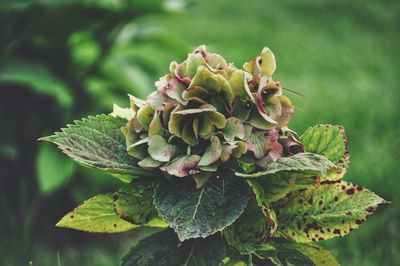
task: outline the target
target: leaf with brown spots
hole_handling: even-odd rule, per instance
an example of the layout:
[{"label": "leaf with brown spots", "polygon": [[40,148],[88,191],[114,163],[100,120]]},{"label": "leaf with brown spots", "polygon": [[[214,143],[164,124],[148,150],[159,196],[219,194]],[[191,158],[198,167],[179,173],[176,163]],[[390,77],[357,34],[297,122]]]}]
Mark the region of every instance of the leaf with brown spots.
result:
[{"label": "leaf with brown spots", "polygon": [[333,162],[337,167],[337,168],[330,171],[328,175],[325,179],[330,180],[337,180],[343,177],[347,168],[349,164],[349,155],[347,143],[347,138],[345,134],[343,126],[327,125],[316,125],[318,126],[311,127],[301,136],[301,140],[304,145],[304,147],[307,152],[311,152],[323,155]]},{"label": "leaf with brown spots", "polygon": [[122,219],[127,221],[133,224],[142,225],[148,222],[157,216],[157,212],[152,203],[154,191],[154,187],[150,186],[145,189],[139,193],[134,193],[127,191],[119,191],[114,193],[114,208],[116,212]]},{"label": "leaf with brown spots", "polygon": [[275,209],[277,212],[279,224],[278,229],[278,235],[303,243],[333,238],[337,236],[343,236],[355,229],[368,218],[371,213],[376,209],[378,205],[387,202],[374,193],[370,191],[345,181],[338,182],[324,182],[317,186],[291,193],[280,201],[276,202]]},{"label": "leaf with brown spots", "polygon": [[115,212],[113,204],[113,196],[112,192],[107,194],[104,194],[93,197],[86,201],[81,205],[63,217],[56,225],[58,227],[62,227],[74,229],[88,232],[105,233],[111,233],[127,231],[137,227],[137,226],[130,223],[120,218]]},{"label": "leaf with brown spots", "polygon": [[321,247],[314,245],[309,244],[291,243],[286,243],[282,244],[273,245],[277,248],[277,253],[276,257],[282,265],[292,265],[315,266],[338,266],[340,265],[336,260],[330,253],[330,252]]},{"label": "leaf with brown spots", "polygon": [[238,250],[242,254],[250,254],[256,251],[258,246],[264,243],[271,234],[272,229],[275,225],[275,223],[271,224],[269,212],[260,209],[259,205],[255,198],[252,198],[249,202],[243,213],[241,215],[235,222],[224,230],[223,234],[228,244]]}]

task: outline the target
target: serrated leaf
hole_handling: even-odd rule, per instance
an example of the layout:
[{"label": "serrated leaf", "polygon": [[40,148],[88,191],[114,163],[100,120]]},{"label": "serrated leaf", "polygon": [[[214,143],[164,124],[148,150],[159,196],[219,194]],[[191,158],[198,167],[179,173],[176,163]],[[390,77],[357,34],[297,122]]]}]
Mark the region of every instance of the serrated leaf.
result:
[{"label": "serrated leaf", "polygon": [[280,235],[298,242],[308,242],[329,239],[338,236],[343,236],[355,229],[368,218],[371,213],[376,209],[379,204],[386,203],[384,200],[372,192],[361,187],[348,182],[342,181],[333,183],[328,181],[320,185],[295,192],[290,193],[287,197],[277,202],[279,226],[278,230]]},{"label": "serrated leaf", "polygon": [[272,175],[255,179],[248,180],[253,188],[253,190],[257,190],[256,195],[263,193],[262,196],[259,195],[258,197],[262,197],[262,200],[271,203],[283,198],[289,193],[296,190],[303,189],[314,186],[319,182],[318,178],[314,176],[306,176],[301,174],[295,173],[277,173]]},{"label": "serrated leaf", "polygon": [[170,225],[176,232],[181,241],[192,238],[201,237],[206,237],[224,229],[235,221],[243,211],[247,203],[249,196],[249,188],[245,181],[228,173],[219,178],[213,176],[205,183],[201,189],[196,189],[195,183],[191,180],[185,179],[178,181],[161,183],[156,191],[154,203],[160,217]]},{"label": "serrated leaf", "polygon": [[158,215],[152,203],[153,197],[153,186],[143,191],[139,194],[130,192],[120,191],[114,193],[114,208],[118,216],[127,221],[133,224],[142,225],[150,221]]},{"label": "serrated leaf", "polygon": [[42,194],[47,195],[55,191],[63,186],[69,179],[73,175],[76,165],[69,158],[58,151],[57,148],[47,143],[41,143],[39,147],[38,153],[36,159],[36,174],[38,181],[39,188]]},{"label": "serrated leaf", "polygon": [[82,120],[75,121],[75,124],[69,125],[65,128],[51,136],[46,137],[39,139],[56,143],[60,149],[75,161],[85,166],[96,168],[111,174],[125,182],[129,182],[133,176],[147,176],[152,174],[147,171],[137,166],[137,161],[126,153],[125,138],[120,129],[127,121],[123,118],[106,115],[99,115],[94,117],[90,117]]},{"label": "serrated leaf", "polygon": [[268,220],[264,213],[261,210],[256,200],[255,199],[251,199],[248,204],[244,211],[238,219],[231,225],[225,229],[224,228],[223,234],[226,240],[229,245],[235,248],[242,254],[249,254],[254,253],[257,249],[258,245],[262,244],[267,238],[270,234],[270,225]]},{"label": "serrated leaf", "polygon": [[114,209],[113,202],[114,202],[112,193],[107,194],[98,195],[86,201],[63,217],[56,225],[58,227],[64,227],[88,232],[107,233],[123,232],[138,227],[120,218],[116,213]]},{"label": "serrated leaf", "polygon": [[294,172],[303,174],[308,175],[317,175],[326,176],[329,170],[334,169],[335,165],[324,156],[312,153],[298,153],[294,155],[289,157],[284,157],[277,161],[266,166],[266,170],[250,174],[238,173],[234,173],[238,176],[246,178],[256,178],[274,174],[281,172]]},{"label": "serrated leaf", "polygon": [[186,241],[182,243],[179,240],[173,230],[164,230],[153,235],[141,241],[134,247],[130,251],[122,260],[122,266],[154,265],[161,266],[181,265],[188,266],[204,266],[219,265],[225,257],[225,245],[221,237],[217,235],[212,236],[205,239],[194,239]]},{"label": "serrated leaf", "polygon": [[275,245],[277,249],[277,257],[282,264],[283,265],[293,265],[316,266],[338,266],[340,265],[332,255],[326,250],[321,247],[315,245],[295,243],[287,243]]},{"label": "serrated leaf", "polygon": [[317,125],[306,130],[306,131],[301,137],[301,141],[304,145],[305,151],[324,155],[330,160],[336,164],[337,169],[331,172],[329,178],[331,180],[336,180],[342,178],[349,164],[349,155],[347,143],[347,138],[345,134],[343,126],[325,125]]}]

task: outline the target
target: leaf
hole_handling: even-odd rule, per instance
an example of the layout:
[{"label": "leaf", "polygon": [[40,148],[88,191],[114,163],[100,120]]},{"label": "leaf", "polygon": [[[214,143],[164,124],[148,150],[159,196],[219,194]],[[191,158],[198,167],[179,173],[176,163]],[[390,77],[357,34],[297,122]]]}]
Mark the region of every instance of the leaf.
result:
[{"label": "leaf", "polygon": [[37,154],[36,161],[36,174],[38,181],[39,188],[42,194],[47,195],[55,191],[64,185],[69,179],[73,174],[75,169],[75,165],[69,158],[62,154],[54,147],[49,144],[45,143],[41,143]]},{"label": "leaf", "polygon": [[344,181],[336,182],[327,181],[318,186],[290,193],[287,197],[277,202],[278,218],[279,222],[279,234],[294,241],[303,243],[308,242],[329,239],[338,236],[343,236],[355,229],[366,220],[379,204],[385,203],[385,201],[374,193],[359,186]]},{"label": "leaf", "polygon": [[151,173],[137,166],[136,161],[126,152],[125,139],[120,129],[127,121],[119,117],[115,117],[104,115],[99,115],[94,117],[90,117],[82,120],[75,121],[75,124],[69,125],[65,128],[51,136],[46,137],[39,139],[56,143],[60,149],[75,161],[85,166],[96,168],[111,174],[125,182],[129,182],[133,176],[151,176]]},{"label": "leaf", "polygon": [[253,179],[248,180],[248,181],[256,192],[255,192],[257,197],[261,197],[263,201],[270,203],[274,202],[284,197],[290,192],[314,186],[319,182],[318,178],[314,176],[306,176],[301,174],[295,173],[284,173],[280,172],[282,173],[278,173],[264,177]]},{"label": "leaf", "polygon": [[16,58],[12,58],[9,60],[3,60],[0,64],[0,83],[12,84],[16,84],[30,87],[38,92],[55,98],[60,105],[65,108],[71,108],[73,104],[73,98],[70,92],[71,89],[54,75],[53,75],[45,65],[37,62],[30,62]]},{"label": "leaf", "polygon": [[267,218],[261,210],[258,205],[257,201],[253,199],[249,201],[249,202],[243,213],[241,215],[234,223],[225,229],[224,228],[223,234],[226,240],[229,245],[235,248],[242,254],[249,254],[253,253],[257,250],[257,246],[265,242],[269,234],[270,230],[270,226]]},{"label": "leaf", "polygon": [[236,177],[232,174],[226,174],[219,178],[213,176],[205,183],[201,189],[196,189],[195,183],[191,180],[185,179],[173,182],[165,182],[160,184],[156,191],[154,203],[160,217],[170,225],[176,232],[181,241],[192,238],[201,237],[206,237],[224,229],[235,221],[243,211],[247,204],[249,196],[249,189],[245,181]]},{"label": "leaf", "polygon": [[98,195],[89,199],[62,218],[56,225],[58,227],[64,227],[83,231],[101,233],[108,233],[123,232],[138,227],[122,219],[115,212],[113,204],[113,194],[111,193]]},{"label": "leaf", "polygon": [[349,155],[347,143],[347,138],[345,134],[343,126],[325,125],[317,125],[306,130],[306,131],[301,137],[301,141],[304,145],[305,151],[324,155],[335,164],[339,168],[330,174],[329,180],[336,180],[342,178],[349,164]]},{"label": "leaf", "polygon": [[330,253],[330,252],[321,247],[315,245],[295,243],[287,243],[283,244],[274,245],[277,249],[277,256],[282,264],[285,265],[323,266],[338,266],[340,265],[336,260]]},{"label": "leaf", "polygon": [[133,224],[141,225],[147,223],[157,216],[157,213],[152,203],[154,187],[149,187],[138,195],[131,192],[119,191],[114,194],[114,208],[116,212],[122,219],[127,221]]},{"label": "leaf", "polygon": [[287,172],[287,171],[300,173],[312,176],[313,175],[320,175],[324,176],[327,175],[328,170],[336,168],[334,164],[326,158],[324,156],[312,153],[298,153],[294,155],[289,157],[284,157],[277,161],[266,166],[266,170],[250,174],[234,173],[238,176],[246,178],[254,178],[261,177],[278,173],[283,171]]},{"label": "leaf", "polygon": [[177,158],[169,164],[164,166],[160,168],[160,170],[165,171],[169,174],[174,176],[181,177],[187,176],[190,175],[191,170],[196,170],[201,157],[197,155],[191,155],[189,156],[182,156]]},{"label": "leaf", "polygon": [[223,131],[224,132],[224,136],[227,141],[234,141],[235,137],[242,139],[245,137],[245,129],[242,123],[239,119],[234,117],[231,117],[227,119],[227,122],[225,127]]},{"label": "leaf", "polygon": [[210,144],[207,148],[201,159],[199,163],[199,166],[206,166],[211,164],[215,162],[219,159],[220,159],[222,151],[221,143],[218,137],[214,136],[210,138]]},{"label": "leaf", "polygon": [[181,265],[190,266],[204,266],[219,265],[224,258],[226,253],[225,249],[225,245],[221,237],[217,235],[212,236],[205,239],[195,239],[186,241],[182,243],[179,240],[173,230],[164,230],[153,235],[141,241],[134,247],[127,254],[122,260],[122,266],[156,265],[161,266]]},{"label": "leaf", "polygon": [[148,151],[151,157],[156,160],[162,162],[168,162],[175,156],[178,151],[178,147],[174,145],[170,144],[162,137],[158,135],[153,135],[155,136],[150,137],[148,143],[149,146]]}]

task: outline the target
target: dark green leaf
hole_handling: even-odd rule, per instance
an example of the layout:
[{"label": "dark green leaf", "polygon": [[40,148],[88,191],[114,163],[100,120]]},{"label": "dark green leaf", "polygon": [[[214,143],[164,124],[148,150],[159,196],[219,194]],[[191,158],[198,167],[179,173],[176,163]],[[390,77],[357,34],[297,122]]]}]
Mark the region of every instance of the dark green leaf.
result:
[{"label": "dark green leaf", "polygon": [[60,132],[55,133],[54,135],[42,138],[40,139],[56,143],[60,149],[74,160],[79,163],[86,166],[93,167],[112,174],[123,181],[128,182],[132,179],[132,176],[137,176],[150,175],[147,171],[139,167],[136,167],[137,163],[133,158],[127,154],[126,149],[124,136],[121,132],[120,128],[126,123],[126,120],[119,117],[115,117],[104,115],[99,115],[94,117],[90,117],[79,121],[75,121],[75,124],[69,125]]},{"label": "dark green leaf", "polygon": [[235,221],[243,211],[247,203],[249,196],[249,188],[245,181],[231,174],[225,174],[218,178],[215,176],[211,177],[201,189],[196,189],[195,183],[189,179],[178,181],[161,183],[155,194],[155,205],[160,217],[168,223],[177,233],[180,240],[184,240],[199,237],[206,237],[224,229]]},{"label": "dark green leaf", "polygon": [[153,199],[154,189],[153,187],[149,187],[140,193],[135,193],[123,191],[119,191],[114,194],[114,207],[117,214],[123,219],[131,223],[141,225],[147,223],[158,215],[152,203]]},{"label": "dark green leaf", "polygon": [[205,239],[194,239],[186,241],[182,243],[179,240],[173,230],[164,230],[149,237],[141,241],[134,247],[130,251],[122,260],[122,266],[146,266],[150,265],[165,266],[179,265],[190,266],[210,266],[219,265],[225,256],[225,245],[221,237],[217,235],[211,236]]}]

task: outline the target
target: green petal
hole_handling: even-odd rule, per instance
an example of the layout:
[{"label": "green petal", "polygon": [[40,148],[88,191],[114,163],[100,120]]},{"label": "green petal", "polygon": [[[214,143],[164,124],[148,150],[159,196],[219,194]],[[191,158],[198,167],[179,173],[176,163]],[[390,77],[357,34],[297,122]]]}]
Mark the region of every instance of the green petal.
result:
[{"label": "green petal", "polygon": [[140,161],[138,163],[139,166],[145,168],[156,168],[163,164],[161,163],[163,162],[158,161],[154,159],[150,156],[147,157]]},{"label": "green petal", "polygon": [[166,171],[169,174],[175,176],[182,177],[187,176],[191,174],[191,170],[196,170],[201,157],[197,155],[191,155],[189,156],[183,156],[179,157],[173,161],[169,164],[160,168],[162,171]]},{"label": "green petal", "polygon": [[148,151],[150,155],[152,158],[161,162],[168,162],[177,154],[178,150],[178,149],[175,145],[169,144],[168,143],[164,138],[158,135],[153,135],[155,136],[150,137],[148,141]]},{"label": "green petal", "polygon": [[128,121],[134,118],[136,114],[131,108],[123,108],[114,103],[113,107],[113,111],[110,115],[114,117],[119,117],[127,119]]},{"label": "green petal", "polygon": [[261,76],[271,77],[273,74],[276,68],[276,62],[275,57],[271,50],[267,47],[263,47],[265,48],[263,49],[260,57],[261,61],[257,61],[256,63],[258,63],[260,68],[260,72]]},{"label": "green petal", "polygon": [[226,125],[223,131],[225,139],[228,141],[233,141],[235,138],[236,137],[240,139],[243,139],[245,136],[245,129],[242,123],[239,119],[234,117],[231,117],[227,119]]},{"label": "green petal", "polygon": [[194,86],[198,86],[202,87],[206,89],[211,93],[215,95],[217,94],[221,94],[229,105],[233,100],[234,95],[229,83],[222,75],[212,73],[207,67],[201,66],[197,69],[197,73],[188,87],[190,88]]},{"label": "green petal", "polygon": [[148,153],[147,149],[148,147],[148,138],[147,138],[140,140],[131,145],[127,147],[127,152],[134,157],[142,160],[143,159],[146,157],[147,157]]},{"label": "green petal", "polygon": [[148,130],[149,126],[150,123],[153,118],[155,110],[149,105],[145,105],[138,110],[137,117],[138,122],[147,130]]},{"label": "green petal", "polygon": [[204,166],[209,165],[215,162],[219,159],[220,159],[222,151],[221,144],[221,143],[218,137],[214,136],[210,138],[210,144],[207,148],[201,159],[199,163],[199,166]]},{"label": "green petal", "polygon": [[149,126],[148,134],[150,137],[154,135],[158,135],[163,136],[164,132],[164,130],[161,121],[160,117],[160,113],[156,113],[150,123]]}]

